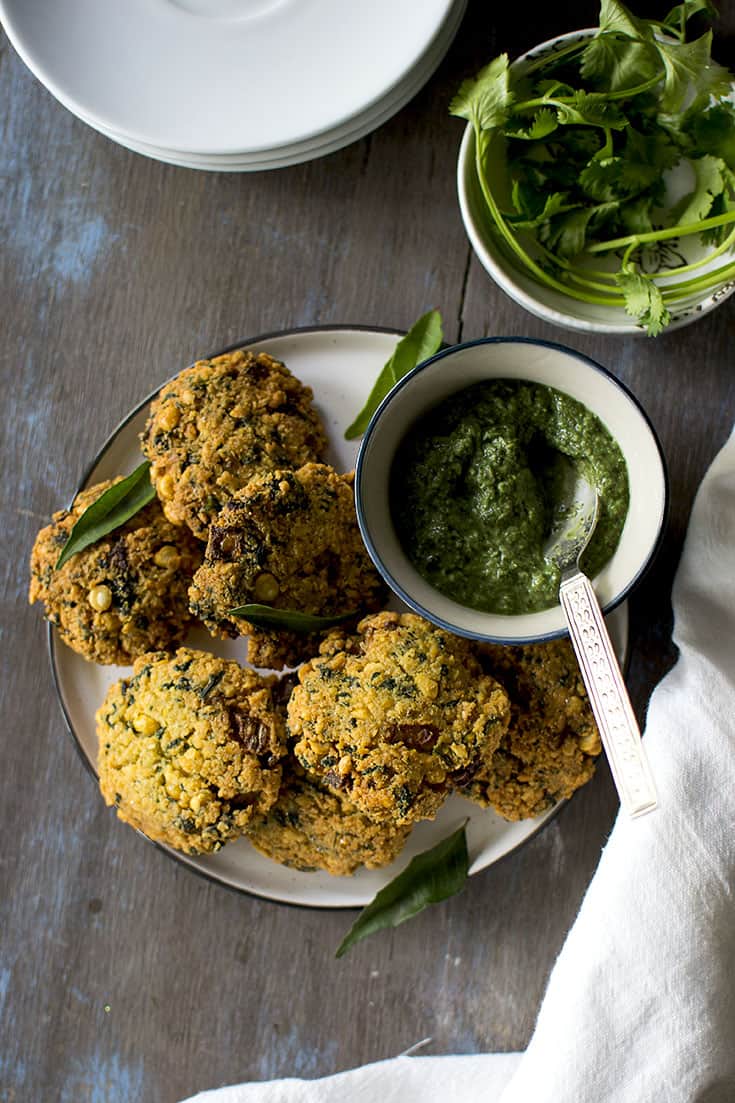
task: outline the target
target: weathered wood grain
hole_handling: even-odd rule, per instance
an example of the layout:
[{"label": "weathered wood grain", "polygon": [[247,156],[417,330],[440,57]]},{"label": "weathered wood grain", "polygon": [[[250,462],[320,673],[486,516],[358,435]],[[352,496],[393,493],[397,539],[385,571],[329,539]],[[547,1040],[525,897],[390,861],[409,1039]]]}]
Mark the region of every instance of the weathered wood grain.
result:
[{"label": "weathered wood grain", "polygon": [[[28,553],[36,530],[72,492],[91,457],[121,416],[156,384],[199,355],[257,333],[299,325],[347,322],[405,327],[430,306],[441,308],[449,340],[492,334],[536,335],[567,343],[608,365],[638,394],[661,436],[670,466],[673,511],[666,546],[648,581],[631,604],[634,645],[629,679],[641,716],[653,686],[671,662],[669,589],[695,488],[735,416],[734,302],[684,331],[655,340],[591,338],[551,328],[525,313],[497,290],[471,255],[455,201],[454,171],[462,125],[447,115],[447,102],[462,78],[503,48],[513,55],[548,36],[595,22],[594,4],[493,6],[473,2],[450,54],[425,89],[390,122],[354,146],[316,162],[270,173],[243,175],[200,173],[151,162],[114,145],[73,118],[36,82],[4,40],[0,40],[0,172],[3,437],[2,522],[2,727],[0,897],[0,1099],[8,1103],[39,1100],[172,1103],[196,1090],[246,1078],[319,1075],[400,1052],[427,1037],[429,1053],[520,1048],[527,1042],[550,969],[598,859],[617,807],[606,768],[543,832],[517,853],[470,882],[464,893],[397,930],[366,941],[338,963],[332,954],[353,915],[289,908],[238,895],[199,879],[144,842],[106,810],[64,730],[49,675],[42,618],[25,604]],[[722,61],[735,35],[735,4],[722,4]]]}]

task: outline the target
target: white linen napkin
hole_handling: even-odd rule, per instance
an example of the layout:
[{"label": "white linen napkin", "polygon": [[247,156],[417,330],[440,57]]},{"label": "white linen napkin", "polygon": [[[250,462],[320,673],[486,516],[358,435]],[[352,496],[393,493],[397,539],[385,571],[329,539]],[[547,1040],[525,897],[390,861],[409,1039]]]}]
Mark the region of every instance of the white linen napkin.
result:
[{"label": "white linen napkin", "polygon": [[549,981],[529,1047],[524,1054],[394,1058],[316,1081],[285,1080],[235,1086],[195,1095],[196,1103],[430,1103],[723,1103],[735,1100],[735,431],[710,468],[698,493],[674,587],[675,639],[680,651],[678,662],[654,692],[648,712],[645,743],[659,794],[659,809],[634,821],[620,815]]}]

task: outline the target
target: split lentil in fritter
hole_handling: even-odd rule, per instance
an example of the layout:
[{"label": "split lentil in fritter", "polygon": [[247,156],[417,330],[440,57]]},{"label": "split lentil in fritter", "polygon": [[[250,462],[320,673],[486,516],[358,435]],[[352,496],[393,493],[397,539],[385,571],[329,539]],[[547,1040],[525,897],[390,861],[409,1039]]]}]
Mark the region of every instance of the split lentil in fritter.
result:
[{"label": "split lentil in fritter", "polygon": [[155,652],[137,659],[132,676],[112,685],[96,717],[99,746],[98,768],[101,792],[107,804],[115,806],[119,818],[142,831],[150,838],[191,854],[216,851],[229,840],[239,837],[254,818],[267,812],[277,799],[281,780],[281,762],[286,752],[283,714],[273,701],[273,680],[205,652],[182,648],[172,656]]},{"label": "split lentil in fritter", "polygon": [[399,825],[434,816],[450,790],[464,783],[490,760],[510,720],[508,696],[494,678],[483,673],[468,642],[437,628],[416,615],[385,612],[363,618],[354,634],[338,631],[328,634],[317,657],[302,666],[288,705],[288,727],[298,762],[324,785],[350,800],[359,810],[375,820],[390,820]]},{"label": "split lentil in fritter", "polygon": [[398,856],[410,832],[410,826],[400,827],[389,821],[375,822],[367,817],[345,798],[326,789],[291,761],[287,759],[281,791],[277,802],[266,815],[248,828],[247,837],[259,852],[281,864],[303,871],[323,869],[333,875],[350,875],[361,866],[372,869],[387,865]]},{"label": "split lentil in fritter", "polygon": [[339,474],[329,465],[309,463],[295,471],[270,471],[254,477],[223,509],[210,531],[204,562],[195,575],[190,592],[191,610],[214,635],[233,636],[249,634],[248,659],[254,666],[274,668],[292,666],[318,650],[319,636],[255,629],[245,620],[227,616],[231,609],[246,604],[258,603],[320,616],[337,616],[352,612],[358,615],[383,607],[388,593],[362,542],[356,518],[353,486],[355,473]]},{"label": "split lentil in fritter", "polygon": [[566,799],[593,776],[596,758],[601,752],[600,738],[573,650],[567,639],[552,642],[520,646],[480,645],[478,651],[482,665],[506,687],[511,701],[511,723],[489,765],[484,765],[465,789],[465,795],[484,806],[490,805],[509,821],[537,816],[561,799]]},{"label": "split lentil in fritter", "polygon": [[150,415],[141,438],[143,452],[151,462],[151,478],[167,516],[174,524],[185,524],[203,541],[227,501],[255,475],[265,470],[290,469],[320,459],[327,445],[324,430],[312,403],[313,392],[297,380],[281,362],[268,355],[240,349],[209,360],[199,361],[165,385],[151,405]]},{"label": "split lentil in fritter", "polygon": [[77,495],[71,509],[55,512],[51,523],[39,533],[32,551],[29,602],[42,601],[46,617],[58,630],[61,640],[88,660],[106,664],[130,665],[137,656],[149,651],[169,648],[180,642],[191,621],[187,594],[193,573],[201,561],[201,547],[187,530],[171,524],[165,517],[158,502],[152,501],[122,526],[74,555],[57,571],[56,560],[81,514],[119,479],[96,484]]}]

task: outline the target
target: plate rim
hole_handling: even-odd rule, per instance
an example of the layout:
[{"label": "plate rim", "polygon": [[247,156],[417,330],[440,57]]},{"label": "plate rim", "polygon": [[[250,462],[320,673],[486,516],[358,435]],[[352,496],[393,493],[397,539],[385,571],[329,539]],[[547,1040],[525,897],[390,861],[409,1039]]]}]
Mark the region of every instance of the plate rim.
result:
[{"label": "plate rim", "polygon": [[[357,911],[366,905],[352,903],[304,902],[269,895],[265,892],[235,884],[190,862],[187,855],[150,838],[137,827],[132,827],[137,835],[171,860],[206,881],[240,895],[290,908],[327,911]],[[327,323],[320,325],[292,327],[287,329],[271,331],[234,342],[218,351],[206,354],[202,359],[211,359],[227,353],[278,338],[333,333],[377,333],[400,338],[407,331],[391,327],[345,323]],[[61,687],[56,652],[60,642],[51,623],[47,622],[47,651],[54,689],[66,731],[89,777],[99,786],[99,775],[85,751],[69,714]],[[85,468],[70,501],[82,490],[106,452],[119,435],[164,386],[179,374],[185,367],[163,381],[151,391],[116,424]],[[468,874],[468,879],[499,866],[543,831],[570,803],[572,797],[559,801],[547,811],[542,821],[527,835],[494,861]],[[622,602],[616,609],[626,612],[624,650],[620,660],[623,676],[627,673],[631,653],[629,623],[626,603]],[[601,753],[598,760],[605,759]]]},{"label": "plate rim", "polygon": [[[144,135],[138,125],[121,129],[108,114],[101,115],[85,104],[78,91],[70,92],[56,73],[49,71],[33,42],[18,24],[14,11],[13,0],[0,0],[0,24],[17,55],[32,74],[53,97],[77,117],[95,118],[107,128],[135,141],[150,142],[154,135]],[[404,49],[404,55],[409,52],[412,58],[406,64],[405,59],[379,91],[375,91],[354,109],[343,109],[327,123],[311,124],[301,133],[278,141],[275,148],[286,148],[295,143],[314,140],[346,124],[354,117],[374,108],[385,96],[390,96],[397,85],[418,66],[457,9],[462,6],[463,0],[434,0],[441,9],[430,28],[426,26],[420,49],[414,42],[409,50]],[[193,143],[184,152],[206,153],[214,156],[236,154],[243,151],[237,148],[241,143],[231,141],[226,148],[195,148]],[[271,144],[262,140],[246,145],[246,151],[255,153],[271,150]]]}]

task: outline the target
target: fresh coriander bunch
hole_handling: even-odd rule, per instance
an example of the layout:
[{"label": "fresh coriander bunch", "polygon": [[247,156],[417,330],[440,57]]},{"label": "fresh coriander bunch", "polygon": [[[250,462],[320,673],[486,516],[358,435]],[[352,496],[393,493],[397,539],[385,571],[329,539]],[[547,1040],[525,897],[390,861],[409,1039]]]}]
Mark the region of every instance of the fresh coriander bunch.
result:
[{"label": "fresh coriander bunch", "polygon": [[[715,16],[710,0],[684,0],[660,22],[637,18],[618,0],[602,0],[599,27],[591,36],[579,36],[519,66],[509,66],[507,54],[498,57],[461,86],[449,110],[472,123],[477,177],[496,236],[517,265],[537,282],[582,302],[626,309],[652,337],[671,321],[671,308],[735,278],[735,110],[732,74],[711,59],[711,31],[689,40],[686,29],[693,15]],[[696,237],[704,248],[695,259],[683,257],[682,241]],[[666,258],[665,273],[658,272],[662,252]],[[675,176],[685,187],[672,187]]]}]

